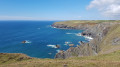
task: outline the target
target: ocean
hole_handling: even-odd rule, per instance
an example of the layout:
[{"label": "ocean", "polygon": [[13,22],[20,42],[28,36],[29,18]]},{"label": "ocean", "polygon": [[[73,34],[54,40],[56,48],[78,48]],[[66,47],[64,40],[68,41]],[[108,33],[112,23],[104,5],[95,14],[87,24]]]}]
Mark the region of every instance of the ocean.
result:
[{"label": "ocean", "polygon": [[[75,44],[74,47],[81,44],[77,43],[80,41],[88,42],[87,41],[84,37],[75,35],[78,33],[80,33],[84,30],[76,30],[60,29],[52,28],[51,25],[52,24],[57,21],[0,21],[0,53],[23,53],[31,57],[42,58],[54,58],[55,54],[60,50],[66,50],[71,46],[65,45],[65,42],[69,42],[71,44]],[[56,45],[60,45],[60,48],[55,48],[54,46]],[[25,40],[30,42],[28,43],[21,43],[22,41],[26,41]]]}]

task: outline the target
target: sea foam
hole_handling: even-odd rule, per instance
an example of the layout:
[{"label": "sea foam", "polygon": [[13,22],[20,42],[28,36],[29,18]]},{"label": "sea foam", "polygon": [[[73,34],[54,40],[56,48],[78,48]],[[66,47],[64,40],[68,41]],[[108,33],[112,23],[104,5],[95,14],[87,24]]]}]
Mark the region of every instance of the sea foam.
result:
[{"label": "sea foam", "polygon": [[74,33],[65,33],[68,34],[76,34]]},{"label": "sea foam", "polygon": [[59,53],[61,51],[59,50],[55,50]]},{"label": "sea foam", "polygon": [[46,45],[49,47],[53,48],[57,48],[56,45]]}]

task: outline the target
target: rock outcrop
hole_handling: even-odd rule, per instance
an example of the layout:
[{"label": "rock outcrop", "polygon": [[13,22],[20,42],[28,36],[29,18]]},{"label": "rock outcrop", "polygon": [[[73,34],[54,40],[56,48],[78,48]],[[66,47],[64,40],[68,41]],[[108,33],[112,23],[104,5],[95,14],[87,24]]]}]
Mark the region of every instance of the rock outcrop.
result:
[{"label": "rock outcrop", "polygon": [[[88,56],[97,55],[101,50],[101,49],[100,45],[103,39],[107,34],[111,28],[111,27],[115,25],[120,24],[119,22],[105,22],[99,23],[95,22],[97,23],[82,23],[75,25],[75,24],[74,22],[72,27],[72,25],[70,26],[68,22],[68,25],[63,23],[55,23],[51,26],[58,28],[67,29],[78,29],[85,30],[85,31],[81,33],[84,35],[88,35],[94,38],[93,40],[92,40],[88,43],[84,43],[76,47],[71,47],[67,50],[63,52],[57,53],[55,57],[56,58],[63,58],[63,59],[71,57],[77,57]],[[113,40],[113,44],[119,43],[118,40],[119,42],[119,38],[117,38]]]}]

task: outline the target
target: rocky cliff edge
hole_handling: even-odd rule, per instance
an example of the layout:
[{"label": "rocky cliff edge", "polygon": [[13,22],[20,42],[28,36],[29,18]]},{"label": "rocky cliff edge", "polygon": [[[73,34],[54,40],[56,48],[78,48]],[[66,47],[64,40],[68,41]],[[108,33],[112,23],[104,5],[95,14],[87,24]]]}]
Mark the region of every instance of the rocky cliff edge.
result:
[{"label": "rocky cliff edge", "polygon": [[[108,35],[108,33],[112,33],[109,31],[115,31],[116,29],[116,27],[118,27],[117,31],[119,31],[116,34],[116,35],[119,34],[120,34],[120,32],[119,29],[120,30],[120,21],[68,21],[64,22],[57,22],[52,25],[54,28],[69,29],[76,29],[85,30],[81,33],[84,35],[88,35],[93,38],[95,38],[88,43],[81,43],[83,44],[76,46],[78,47],[70,47],[68,50],[60,52],[56,54],[55,58],[60,58],[64,59],[72,57],[76,57],[89,56],[97,55],[101,53],[101,54],[103,53],[106,51],[103,52],[101,51],[103,51],[103,47],[104,46],[105,47],[109,45],[105,44],[103,45],[104,40],[103,42],[103,40],[107,37],[106,36],[110,37],[113,36],[114,36],[113,39],[109,40],[112,41],[117,41],[118,48],[119,46],[120,48],[119,44],[120,46],[120,37],[119,35],[116,39],[115,35],[115,34],[112,34],[113,35],[109,36]],[[111,46],[112,46],[114,45],[110,43],[110,44],[109,48],[108,50],[105,50],[109,52],[109,50],[112,48],[112,47],[110,47]],[[110,52],[112,52],[116,50],[119,50],[115,47],[114,46],[115,50],[111,50]],[[114,27],[115,29],[113,29]],[[114,40],[115,39],[117,40]]]}]

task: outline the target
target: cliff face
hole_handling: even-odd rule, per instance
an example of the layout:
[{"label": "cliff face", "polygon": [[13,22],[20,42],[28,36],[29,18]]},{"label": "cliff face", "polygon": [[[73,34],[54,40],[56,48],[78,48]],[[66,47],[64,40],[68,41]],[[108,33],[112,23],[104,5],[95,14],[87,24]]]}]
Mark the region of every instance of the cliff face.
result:
[{"label": "cliff face", "polygon": [[74,47],[70,47],[67,51],[63,52],[60,52],[56,54],[55,58],[62,58],[63,59],[71,57],[79,57],[86,56],[90,56],[96,54],[92,51],[92,47],[87,43],[88,44],[81,44],[80,46]]},{"label": "cliff face", "polygon": [[[77,29],[86,30],[81,34],[88,35],[94,38],[93,40],[92,40],[88,43],[84,43],[76,47],[72,47],[67,50],[63,52],[57,53],[55,57],[56,58],[63,58],[63,59],[71,57],[77,57],[86,56],[90,56],[99,54],[99,52],[101,52],[103,47],[101,47],[101,43],[102,43],[104,38],[105,38],[108,33],[112,28],[113,27],[116,25],[120,25],[120,23],[118,22],[106,22],[96,23],[98,22],[94,23],[90,22],[92,23],[80,23],[78,24],[77,22],[77,24],[73,22],[73,27],[72,24],[70,26],[68,22],[68,26],[66,22],[65,24],[63,23],[56,23],[52,25],[53,27],[65,29]],[[119,38],[115,38],[117,39],[113,41],[119,41]]]}]

